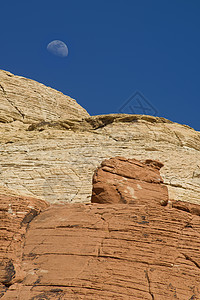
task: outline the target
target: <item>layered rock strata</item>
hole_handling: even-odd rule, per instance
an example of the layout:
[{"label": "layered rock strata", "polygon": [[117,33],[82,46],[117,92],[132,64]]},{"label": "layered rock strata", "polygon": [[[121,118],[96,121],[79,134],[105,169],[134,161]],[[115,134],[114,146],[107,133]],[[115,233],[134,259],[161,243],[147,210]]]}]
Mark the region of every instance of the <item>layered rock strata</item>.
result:
[{"label": "layered rock strata", "polygon": [[199,259],[200,215],[200,133],[185,125],[181,125],[162,118],[143,115],[133,115],[117,114],[97,116],[91,116],[71,98],[36,82],[4,71],[0,71],[0,258],[0,297],[5,300],[10,299],[138,299],[178,299],[189,300],[200,299],[200,263]]},{"label": "layered rock strata", "polygon": [[164,184],[159,172],[160,168],[164,165],[157,161],[148,160],[141,162],[135,159],[128,159],[121,157],[116,157],[102,162],[100,167],[95,172],[93,178],[93,186],[91,202],[96,203],[123,203],[134,204],[143,202],[156,201],[163,205],[167,205],[169,199],[168,196],[168,189]]},{"label": "layered rock strata", "polygon": [[25,275],[23,280],[10,286],[2,298],[8,300],[18,299],[22,300],[33,299],[85,299],[89,300],[98,299],[145,299],[164,300],[179,299],[184,300],[200,298],[200,261],[199,256],[200,238],[200,216],[176,207],[162,206],[156,201],[142,202],[135,205],[119,204],[67,204],[63,206],[53,206],[43,212],[32,221],[26,235],[26,241],[23,250],[23,256],[22,271]]},{"label": "layered rock strata", "polygon": [[[149,160],[142,162],[136,160],[118,157],[104,161],[94,176],[93,196],[92,200],[101,203],[53,205],[49,206],[42,201],[33,199],[12,197],[1,197],[5,231],[3,228],[5,245],[1,254],[5,266],[4,273],[0,273],[1,284],[0,293],[2,300],[52,299],[145,299],[164,300],[179,299],[184,300],[200,298],[200,261],[199,256],[200,238],[200,205],[179,201],[169,200],[166,186],[163,185],[159,170],[163,166],[160,162]],[[27,222],[29,225],[25,234]],[[10,245],[5,246],[8,240]]]},{"label": "layered rock strata", "polygon": [[29,123],[43,120],[48,121],[57,120],[61,118],[79,119],[80,118],[89,116],[89,114],[73,99],[51,88],[37,82],[33,80],[25,78],[20,76],[16,76],[11,73],[6,71],[0,70],[0,122],[6,123],[7,122],[12,122],[16,120],[21,121],[25,123]]},{"label": "layered rock strata", "polygon": [[111,157],[120,156],[142,160],[148,159],[161,161],[164,165],[160,172],[164,182],[168,188],[170,198],[174,199],[199,203],[200,199],[200,133],[186,126],[174,123],[163,118],[135,115],[106,115],[85,118],[81,121],[75,120],[44,122],[31,125],[16,121],[9,123],[2,123],[0,129],[1,133],[0,138],[0,189],[6,187],[22,195],[41,198],[51,203],[82,202],[90,202],[92,191],[92,177],[95,169],[100,165],[103,160]]},{"label": "layered rock strata", "polygon": [[23,279],[24,274],[21,268],[22,254],[23,253],[24,239],[26,233],[27,227],[31,220],[49,205],[42,200],[28,197],[16,196],[9,196],[5,194],[0,194],[0,287],[1,291],[6,290],[10,285]]}]

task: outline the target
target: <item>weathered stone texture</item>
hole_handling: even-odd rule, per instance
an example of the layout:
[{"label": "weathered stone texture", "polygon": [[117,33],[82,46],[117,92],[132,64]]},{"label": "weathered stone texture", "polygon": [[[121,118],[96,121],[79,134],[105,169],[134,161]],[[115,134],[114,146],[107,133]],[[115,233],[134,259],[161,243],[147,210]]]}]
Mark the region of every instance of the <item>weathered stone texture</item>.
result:
[{"label": "weathered stone texture", "polygon": [[16,76],[7,71],[0,70],[0,122],[11,122],[15,120],[19,120],[25,123],[29,123],[43,120],[48,121],[57,120],[61,118],[69,118],[76,119],[86,117],[90,115],[73,99],[51,88],[37,82],[20,76]]},{"label": "weathered stone texture", "polygon": [[200,133],[187,126],[174,123],[163,118],[141,115],[132,115],[116,114],[90,117],[87,112],[72,99],[59,92],[34,81],[0,70],[0,193],[7,187],[11,193],[40,198],[52,203],[81,202],[90,202],[92,190],[92,178],[94,170],[100,165],[102,161],[111,157],[120,156],[142,160],[148,159],[160,161],[164,163],[161,173],[164,183],[168,187],[170,198],[198,203],[200,202]]},{"label": "weathered stone texture", "polygon": [[166,206],[169,200],[167,187],[163,183],[163,181],[159,173],[159,169],[163,166],[161,162],[149,160],[143,162],[133,159],[128,159],[121,157],[116,157],[102,162],[100,167],[95,172],[93,178],[93,186],[91,202],[96,203],[120,203],[137,204],[143,202],[157,201],[159,203]]},{"label": "weathered stone texture", "polygon": [[135,205],[116,204],[67,204],[63,206],[53,206],[43,212],[32,221],[26,235],[26,242],[24,248],[22,270],[25,275],[21,284],[16,283],[9,288],[2,298],[2,300],[18,299],[22,300],[33,299],[143,299],[165,300],[178,299],[184,300],[200,298],[200,260],[199,256],[200,240],[200,216],[174,207],[164,207],[155,201],[151,201],[147,204],[142,202]]},{"label": "weathered stone texture", "polygon": [[[90,117],[87,112],[72,99],[37,82],[0,70],[0,255],[0,296],[2,300],[53,299],[143,299],[166,300],[175,299],[188,300],[200,299],[200,261],[199,256],[200,238],[200,133],[187,126],[174,123],[163,118],[149,116],[116,114]],[[101,165],[95,175],[92,201],[105,204],[91,203],[93,173]]]},{"label": "weathered stone texture", "polygon": [[24,274],[21,268],[22,253],[24,241],[24,237],[26,232],[27,226],[35,216],[39,214],[43,210],[49,206],[42,200],[28,197],[16,196],[12,196],[4,194],[0,194],[0,285],[5,288],[9,286],[15,282],[20,282],[23,278]]},{"label": "weathered stone texture", "polygon": [[188,127],[171,122],[165,119],[147,116],[131,115],[108,115],[91,117],[78,121],[69,120],[37,124],[33,126],[17,121],[7,124],[1,124],[0,146],[0,188],[6,187],[20,194],[40,198],[52,203],[71,202],[90,202],[92,191],[92,177],[95,169],[100,165],[102,161],[111,157],[120,156],[142,160],[148,159],[161,161],[165,166],[160,170],[162,178],[169,191],[169,197],[173,199],[200,203],[200,133]]}]

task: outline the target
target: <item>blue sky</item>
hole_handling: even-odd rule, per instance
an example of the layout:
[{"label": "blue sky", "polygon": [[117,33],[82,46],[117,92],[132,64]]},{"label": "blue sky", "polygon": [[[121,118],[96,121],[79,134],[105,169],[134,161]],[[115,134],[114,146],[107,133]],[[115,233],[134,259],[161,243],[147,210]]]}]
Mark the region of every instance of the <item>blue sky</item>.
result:
[{"label": "blue sky", "polygon": [[[41,82],[58,90],[76,99],[91,115],[113,113],[118,113],[131,95],[138,91],[144,96],[147,104],[155,110],[156,114],[182,124],[186,124],[200,131],[200,7],[199,0],[86,0],[61,0],[53,1],[49,0],[19,1],[9,0],[1,2],[1,12],[0,25],[1,31],[0,68]],[[67,44],[70,54],[65,58],[55,56],[48,52],[46,48],[48,43],[53,40],[61,40]]]}]

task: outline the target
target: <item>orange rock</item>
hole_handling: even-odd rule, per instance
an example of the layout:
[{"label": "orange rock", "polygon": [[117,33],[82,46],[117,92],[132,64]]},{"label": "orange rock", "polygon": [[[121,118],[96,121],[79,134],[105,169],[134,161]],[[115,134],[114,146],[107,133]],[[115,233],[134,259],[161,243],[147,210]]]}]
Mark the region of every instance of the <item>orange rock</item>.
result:
[{"label": "orange rock", "polygon": [[0,258],[0,284],[3,284],[6,288],[15,282],[19,282],[23,280],[25,274],[21,268],[22,252],[24,242],[24,238],[28,225],[33,218],[41,212],[45,208],[49,206],[42,200],[37,199],[29,197],[15,196],[0,194]]},{"label": "orange rock", "polygon": [[2,232],[1,264],[0,275],[1,284],[0,289],[0,296],[2,300],[53,299],[83,299],[87,300],[116,299],[140,299],[169,300],[173,299],[190,300],[200,299],[200,205],[168,199],[168,192],[159,173],[162,163],[150,160],[140,162],[134,159],[127,159],[118,157],[104,161],[94,176],[93,196],[92,201],[101,203],[53,205],[38,215],[40,211],[48,207],[45,202],[35,199],[21,197],[1,196]]},{"label": "orange rock", "polygon": [[146,160],[144,163],[135,159],[127,159],[120,157],[116,157],[103,161],[101,165],[95,173],[93,179],[92,203],[123,203],[134,204],[142,202],[155,201],[166,205],[168,201],[168,192],[167,188],[164,184],[159,172],[159,170],[163,165],[162,163],[151,160]]},{"label": "orange rock", "polygon": [[134,205],[120,204],[116,205],[88,204],[69,204],[62,206],[53,206],[36,217],[31,223],[26,235],[26,241],[23,251],[22,271],[26,274],[22,282],[11,286],[1,299],[18,299],[22,300],[33,299],[84,299],[90,300],[103,299],[147,299],[164,300],[179,299],[183,300],[200,299],[200,258],[199,254],[200,242],[200,217],[174,207],[170,210],[167,206],[163,207],[154,201],[147,202]]}]

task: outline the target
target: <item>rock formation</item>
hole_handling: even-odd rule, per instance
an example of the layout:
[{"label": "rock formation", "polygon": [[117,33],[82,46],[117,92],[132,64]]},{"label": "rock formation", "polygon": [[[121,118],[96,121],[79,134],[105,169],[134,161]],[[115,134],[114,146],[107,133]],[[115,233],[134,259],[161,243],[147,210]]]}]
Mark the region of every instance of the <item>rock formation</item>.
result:
[{"label": "rock formation", "polygon": [[48,207],[48,204],[41,200],[28,197],[13,196],[4,194],[0,194],[0,258],[0,297],[2,291],[12,284],[19,281],[23,280],[23,272],[21,268],[22,252],[24,243],[24,239],[28,224],[32,221],[31,220],[43,210]]},{"label": "rock formation", "polygon": [[22,195],[40,198],[51,203],[70,202],[90,202],[92,190],[92,178],[94,171],[104,159],[117,156],[142,160],[148,159],[161,161],[164,165],[161,171],[162,178],[169,191],[170,198],[199,203],[200,185],[200,133],[186,126],[180,125],[161,118],[156,117],[133,115],[109,115],[90,117],[81,120],[70,120],[46,122],[31,125],[18,121],[1,124],[0,147],[0,188],[6,187]]},{"label": "rock formation", "polygon": [[[147,299],[164,300],[179,299],[184,300],[200,298],[200,258],[199,254],[200,240],[200,216],[188,211],[180,209],[182,207],[161,206],[157,201],[142,202],[134,205],[122,204],[77,204],[53,205],[34,219],[31,223],[27,232],[25,245],[23,249],[23,260],[21,269],[24,279],[20,282],[11,285],[2,298],[8,300],[18,299],[22,300],[33,299],[85,299],[89,300],[98,299]],[[195,212],[195,205],[191,204]]]},{"label": "rock formation", "polygon": [[102,162],[101,166],[95,173],[93,179],[93,188],[91,202],[94,203],[126,203],[135,205],[136,204],[155,201],[165,206],[168,202],[168,192],[167,188],[163,183],[163,181],[159,173],[160,168],[163,166],[160,162],[149,160],[147,160],[143,163],[133,159],[126,159],[122,157],[116,157]]},{"label": "rock formation", "polygon": [[200,133],[185,125],[181,125],[162,118],[143,115],[133,115],[117,114],[97,116],[91,116],[71,98],[34,81],[0,70],[0,239],[0,296],[2,300],[53,299],[178,299],[189,300],[200,299],[200,262],[199,258],[200,214]]},{"label": "rock formation", "polygon": [[29,123],[43,120],[48,121],[57,120],[61,118],[65,118],[76,119],[89,116],[87,112],[73,99],[51,88],[45,86],[33,80],[28,79],[20,76],[15,76],[9,72],[4,71],[0,69],[0,122],[12,122],[16,120],[22,121],[24,123]]}]

